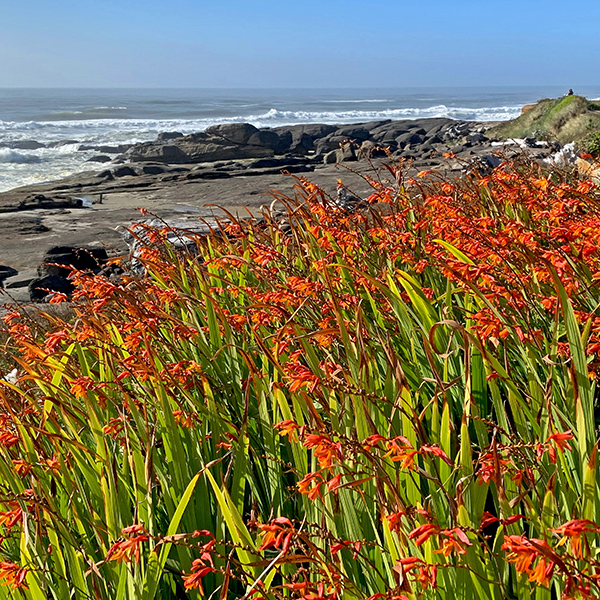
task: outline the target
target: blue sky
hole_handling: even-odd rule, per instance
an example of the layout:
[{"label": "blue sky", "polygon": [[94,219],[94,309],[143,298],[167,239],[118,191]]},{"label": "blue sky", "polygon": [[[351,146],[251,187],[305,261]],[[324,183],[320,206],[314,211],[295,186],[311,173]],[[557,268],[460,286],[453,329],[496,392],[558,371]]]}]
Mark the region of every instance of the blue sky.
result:
[{"label": "blue sky", "polygon": [[332,0],[293,2],[265,0],[17,0],[0,0],[0,87],[373,87],[496,85],[590,85],[598,82],[600,3],[586,0],[578,2],[527,0],[478,1]]}]

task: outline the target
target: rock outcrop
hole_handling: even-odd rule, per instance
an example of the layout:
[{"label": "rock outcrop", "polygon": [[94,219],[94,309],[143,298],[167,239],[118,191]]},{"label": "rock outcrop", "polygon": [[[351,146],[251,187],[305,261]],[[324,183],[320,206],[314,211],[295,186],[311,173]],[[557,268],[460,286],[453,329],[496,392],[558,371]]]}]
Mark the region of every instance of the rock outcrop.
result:
[{"label": "rock outcrop", "polygon": [[91,246],[84,247],[54,246],[45,253],[42,264],[37,269],[38,276],[29,283],[28,288],[31,301],[43,301],[47,295],[53,292],[58,292],[69,294],[73,291],[73,285],[68,277],[73,269],[84,271],[99,272],[108,259],[107,251],[103,248]]},{"label": "rock outcrop", "polygon": [[137,163],[188,164],[293,155],[316,159],[326,163],[351,161],[384,153],[382,149],[409,158],[421,153],[447,149],[449,144],[456,146],[458,142],[464,142],[467,148],[488,141],[481,131],[485,125],[442,118],[397,121],[385,120],[339,126],[324,124],[307,124],[259,129],[248,123],[223,124],[209,127],[205,131],[189,135],[174,134],[162,134],[156,141],[137,144],[128,149],[120,158],[121,162]]}]

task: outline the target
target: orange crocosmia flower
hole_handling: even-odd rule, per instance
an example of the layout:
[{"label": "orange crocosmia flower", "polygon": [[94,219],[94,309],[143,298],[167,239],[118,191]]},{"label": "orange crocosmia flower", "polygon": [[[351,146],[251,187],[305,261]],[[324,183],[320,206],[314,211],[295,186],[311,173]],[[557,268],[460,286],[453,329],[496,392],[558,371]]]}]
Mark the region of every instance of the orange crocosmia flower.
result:
[{"label": "orange crocosmia flower", "polygon": [[315,483],[318,485],[316,487],[320,486],[323,481],[323,477],[318,473],[308,473],[302,480],[297,483],[298,490],[302,494],[308,494],[310,498],[310,493],[314,488],[310,487]]},{"label": "orange crocosmia flower", "polygon": [[327,486],[328,490],[337,493],[337,489],[340,488],[342,475],[340,474],[336,474],[332,479],[327,482]]},{"label": "orange crocosmia flower", "polygon": [[393,513],[381,518],[383,519],[385,518],[388,522],[389,527],[391,531],[399,532],[401,528],[402,521],[402,517],[406,516],[405,512],[400,511],[400,512]]},{"label": "orange crocosmia flower", "polygon": [[285,517],[277,517],[268,524],[262,524],[258,526],[264,535],[262,544],[258,550],[262,551],[272,547],[280,548],[284,553],[288,551],[292,539],[295,532],[295,529],[289,519]]},{"label": "orange crocosmia flower", "polygon": [[445,530],[439,533],[444,537],[442,541],[442,549],[434,552],[438,553],[442,553],[445,557],[449,556],[452,552],[462,555],[466,554],[466,548],[472,545],[472,544],[464,532],[459,528],[455,528],[451,530]]},{"label": "orange crocosmia flower", "polygon": [[20,566],[14,563],[6,562],[0,562],[0,576],[1,584],[10,586],[14,589],[27,588],[25,580],[28,569]]},{"label": "orange crocosmia flower", "polygon": [[571,451],[572,449],[568,442],[570,440],[574,438],[574,435],[571,430],[561,433],[555,433],[549,436],[545,443],[553,441],[559,451]]},{"label": "orange crocosmia flower", "polygon": [[294,392],[304,387],[308,387],[309,391],[313,392],[319,384],[319,377],[316,375],[306,367],[298,363],[290,366],[290,371],[292,371],[288,376],[291,382],[289,386],[290,392]]},{"label": "orange crocosmia flower", "polygon": [[430,523],[419,526],[409,534],[409,539],[414,540],[416,545],[419,546],[423,544],[426,541],[433,535],[439,534],[441,530],[437,525]]},{"label": "orange crocosmia flower", "polygon": [[16,444],[20,441],[19,437],[15,435],[9,431],[0,432],[0,444],[8,448]]},{"label": "orange crocosmia flower", "polygon": [[492,524],[500,521],[501,520],[497,517],[486,511],[484,511],[480,525],[480,529],[487,527]]},{"label": "orange crocosmia flower", "polygon": [[600,527],[590,520],[578,519],[572,520],[551,531],[558,534],[562,534],[563,536],[558,545],[564,545],[568,540],[571,551],[577,559],[583,559],[582,546],[582,538],[585,542],[585,534],[600,533]]},{"label": "orange crocosmia flower", "polygon": [[401,558],[399,562],[400,562],[403,568],[404,572],[409,572],[414,569],[418,568],[418,566],[424,564],[423,560],[416,557],[407,557],[405,558]]},{"label": "orange crocosmia flower", "polygon": [[18,507],[10,511],[0,512],[0,524],[5,526],[9,530],[22,520],[22,508]]},{"label": "orange crocosmia flower", "polygon": [[531,570],[528,580],[531,582],[535,582],[543,586],[548,587],[555,567],[555,563],[542,557],[536,567]]},{"label": "orange crocosmia flower", "polygon": [[177,410],[172,412],[176,423],[182,427],[189,428],[193,427],[196,421],[195,414],[188,413],[182,410]]},{"label": "orange crocosmia flower", "polygon": [[[515,565],[517,572],[526,573],[530,576],[530,581],[536,581],[544,586],[551,575],[554,568],[554,562],[551,558],[555,555],[552,549],[545,541],[538,539],[529,539],[524,536],[513,535],[511,536],[505,536],[501,549],[507,551],[507,560]],[[544,566],[540,567],[538,563],[536,570],[533,567],[534,562],[543,555]]]},{"label": "orange crocosmia flower", "polygon": [[119,433],[124,429],[125,425],[125,417],[120,415],[119,417],[111,418],[108,425],[103,427],[103,434],[107,435],[116,439]]},{"label": "orange crocosmia flower", "polygon": [[429,453],[434,455],[440,458],[450,466],[454,466],[453,462],[446,454],[441,448],[434,446],[422,446],[420,450],[421,453]]},{"label": "orange crocosmia flower", "polygon": [[297,441],[297,437],[294,432],[300,427],[292,420],[286,420],[278,423],[274,425],[274,428],[279,431],[280,436],[287,435],[290,442]]},{"label": "orange crocosmia flower", "polygon": [[418,450],[414,449],[410,442],[403,436],[399,436],[388,442],[388,451],[383,457],[390,457],[393,462],[400,462],[401,467],[411,469],[414,465],[415,456],[419,454]]},{"label": "orange crocosmia flower", "polygon": [[313,450],[315,456],[319,462],[319,466],[323,469],[331,469],[335,459],[339,460],[343,460],[343,455],[341,443],[331,441],[327,436],[316,434],[309,434],[304,440],[305,447]]},{"label": "orange crocosmia flower", "polygon": [[215,571],[214,567],[206,565],[202,559],[195,559],[192,564],[192,573],[183,577],[184,586],[186,590],[197,589],[201,596],[205,596],[202,584],[202,580],[206,575]]},{"label": "orange crocosmia flower", "polygon": [[49,354],[53,353],[58,345],[69,338],[68,332],[61,330],[50,334],[47,336],[45,341],[44,346],[45,351]]},{"label": "orange crocosmia flower", "polygon": [[121,541],[117,541],[109,550],[107,554],[106,560],[132,562],[132,560],[139,563],[140,555],[140,547],[141,543],[148,541],[150,538],[143,526],[139,525],[133,525],[121,530],[122,535],[127,538]]},{"label": "orange crocosmia flower", "polygon": [[374,434],[369,436],[362,441],[363,447],[365,451],[371,451],[373,447],[377,446],[380,442],[385,440],[386,438],[378,434]]},{"label": "orange crocosmia flower", "polygon": [[58,473],[60,469],[60,462],[57,456],[55,455],[49,459],[45,459],[46,469],[54,473]]},{"label": "orange crocosmia flower", "polygon": [[14,470],[20,477],[24,477],[30,473],[33,468],[31,464],[27,462],[23,459],[13,459],[12,461]]},{"label": "orange crocosmia flower", "polygon": [[97,386],[97,382],[93,381],[91,378],[84,376],[74,379],[71,383],[71,392],[77,397],[81,397],[85,396],[88,390],[92,389]]}]

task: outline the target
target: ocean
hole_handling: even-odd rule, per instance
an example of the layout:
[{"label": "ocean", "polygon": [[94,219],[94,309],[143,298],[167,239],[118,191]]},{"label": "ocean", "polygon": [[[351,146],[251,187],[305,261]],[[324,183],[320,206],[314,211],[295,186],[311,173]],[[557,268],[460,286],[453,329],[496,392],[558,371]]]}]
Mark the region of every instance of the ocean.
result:
[{"label": "ocean", "polygon": [[[161,132],[177,131],[185,134],[200,131],[211,125],[222,123],[247,122],[262,127],[307,123],[351,123],[374,120],[437,117],[483,121],[507,120],[518,116],[522,106],[544,97],[558,97],[567,91],[557,88],[494,87],[474,88],[337,89],[261,89],[34,89],[0,88],[0,192],[23,185],[52,181],[83,170],[98,170],[102,165],[86,162],[99,151],[79,149],[87,145],[117,145],[153,140]],[[600,86],[590,86],[574,91],[593,99],[600,96]]]}]

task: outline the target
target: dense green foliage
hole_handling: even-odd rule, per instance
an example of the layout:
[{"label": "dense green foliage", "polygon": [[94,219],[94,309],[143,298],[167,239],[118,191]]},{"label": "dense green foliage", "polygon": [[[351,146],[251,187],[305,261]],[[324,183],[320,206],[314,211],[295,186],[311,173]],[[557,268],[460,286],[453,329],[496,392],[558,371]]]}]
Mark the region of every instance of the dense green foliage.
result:
[{"label": "dense green foliage", "polygon": [[276,197],[287,208],[289,228],[275,220],[222,223],[211,237],[193,237],[195,252],[174,249],[164,241],[165,231],[148,229],[143,257],[148,277],[115,281],[78,272],[73,323],[52,320],[50,333],[41,333],[16,311],[5,318],[21,376],[17,384],[0,383],[0,529],[0,598],[148,600],[191,597],[319,600],[447,598],[585,598],[598,596],[600,499],[597,472],[599,410],[595,379],[600,372],[600,203],[592,183],[542,177],[535,166],[505,164],[486,177],[444,182],[435,173],[406,181],[398,164],[373,181],[369,205],[347,214],[311,183],[299,178],[296,199]]}]

